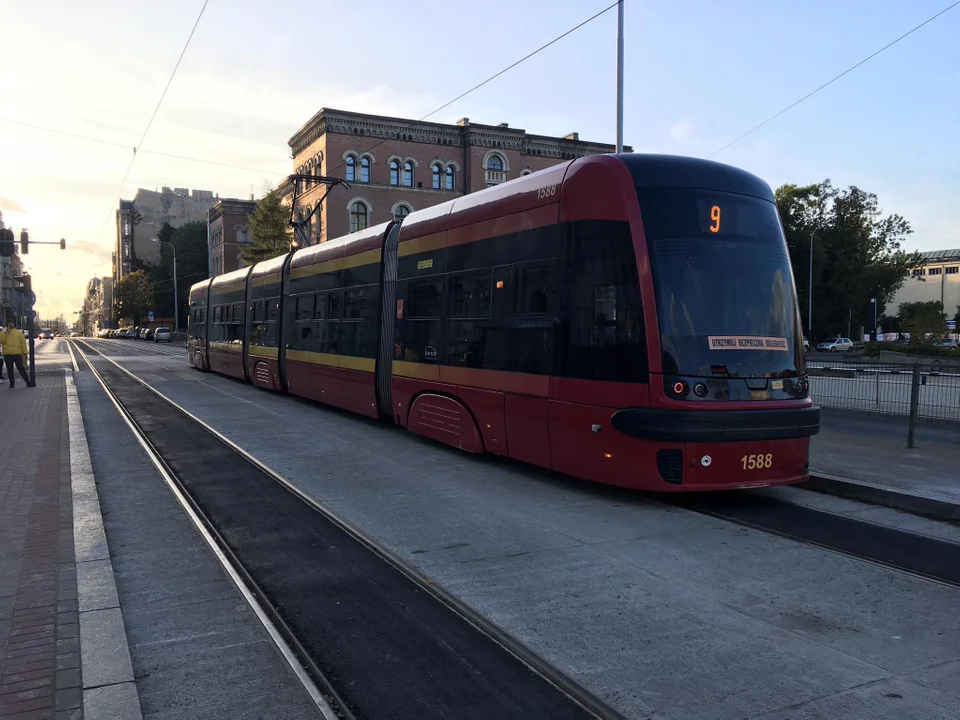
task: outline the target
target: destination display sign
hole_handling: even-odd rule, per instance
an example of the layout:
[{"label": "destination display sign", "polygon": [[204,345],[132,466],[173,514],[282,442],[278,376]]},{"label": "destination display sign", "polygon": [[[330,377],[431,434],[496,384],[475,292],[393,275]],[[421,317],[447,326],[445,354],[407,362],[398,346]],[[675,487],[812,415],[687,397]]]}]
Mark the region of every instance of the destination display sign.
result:
[{"label": "destination display sign", "polygon": [[750,336],[708,336],[708,342],[710,350],[755,350],[778,351],[789,351],[789,346],[786,338],[778,337]]}]

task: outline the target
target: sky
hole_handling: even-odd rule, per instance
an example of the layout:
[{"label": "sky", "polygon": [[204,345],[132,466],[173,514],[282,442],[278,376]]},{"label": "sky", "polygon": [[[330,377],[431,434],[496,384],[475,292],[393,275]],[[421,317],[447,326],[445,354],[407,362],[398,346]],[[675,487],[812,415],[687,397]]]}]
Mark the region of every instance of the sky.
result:
[{"label": "sky", "polygon": [[[202,5],[203,1],[0,0],[3,53],[0,62],[0,210],[8,227],[29,229],[32,240],[67,240],[67,248],[34,246],[24,260],[33,280],[41,316],[75,317],[90,277],[109,275],[118,196],[130,200],[138,188],[183,187],[212,190],[222,197],[258,196],[294,169],[287,141],[321,106],[411,118],[423,116],[609,5],[612,0],[422,0],[414,5],[386,0],[210,1],[122,188],[121,182]],[[683,3],[625,0],[624,142],[638,151],[707,156],[951,4],[954,0],[808,0],[802,4],[761,0],[687,0]],[[960,247],[960,5],[713,158],[755,172],[774,187],[784,183],[808,184],[829,178],[838,186],[856,185],[878,195],[883,212],[904,214],[915,230],[906,247],[923,250]],[[532,133],[557,136],[576,131],[586,141],[615,142],[617,12],[615,8],[430,119],[439,122],[509,123]],[[11,120],[99,139],[99,143],[13,124]]]}]

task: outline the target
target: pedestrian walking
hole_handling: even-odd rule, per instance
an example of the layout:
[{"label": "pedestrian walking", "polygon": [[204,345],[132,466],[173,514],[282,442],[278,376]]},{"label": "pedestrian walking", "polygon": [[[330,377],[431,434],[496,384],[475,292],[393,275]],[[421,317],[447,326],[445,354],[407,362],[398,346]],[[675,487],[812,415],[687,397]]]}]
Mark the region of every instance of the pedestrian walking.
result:
[{"label": "pedestrian walking", "polygon": [[0,331],[0,347],[9,377],[9,388],[13,389],[15,385],[14,367],[18,370],[25,383],[29,386],[29,380],[24,367],[24,361],[28,351],[25,337],[21,330],[16,328],[14,320],[8,320],[7,329]]}]

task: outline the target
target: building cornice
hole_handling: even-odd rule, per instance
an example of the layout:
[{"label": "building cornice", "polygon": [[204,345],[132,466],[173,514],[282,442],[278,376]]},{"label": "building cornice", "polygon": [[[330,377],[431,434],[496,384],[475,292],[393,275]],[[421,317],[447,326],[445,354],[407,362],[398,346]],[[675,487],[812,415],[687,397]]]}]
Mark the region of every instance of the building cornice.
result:
[{"label": "building cornice", "polygon": [[[523,129],[500,126],[465,123],[461,125],[415,121],[325,108],[321,108],[288,142],[295,159],[325,133],[349,135],[359,138],[390,139],[435,145],[459,147],[463,145],[516,151],[529,155],[563,159],[615,152],[615,145],[529,134]],[[632,148],[624,147],[625,152],[632,152]],[[363,151],[362,142],[356,150]]]}]

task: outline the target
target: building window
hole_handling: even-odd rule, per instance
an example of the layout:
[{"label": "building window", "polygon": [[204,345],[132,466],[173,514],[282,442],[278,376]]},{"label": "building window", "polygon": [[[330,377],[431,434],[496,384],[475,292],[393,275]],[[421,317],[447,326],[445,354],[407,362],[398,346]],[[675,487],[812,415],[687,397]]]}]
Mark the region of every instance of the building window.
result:
[{"label": "building window", "polygon": [[506,173],[504,170],[504,160],[499,154],[492,154],[487,160],[485,169],[486,171],[486,184],[488,188],[506,181]]},{"label": "building window", "polygon": [[370,158],[366,157],[362,157],[360,160],[360,183],[370,183]]},{"label": "building window", "polygon": [[411,212],[411,208],[407,204],[400,203],[395,206],[394,211],[394,218],[398,220],[404,218]]},{"label": "building window", "polygon": [[346,158],[346,179],[348,182],[352,182],[356,181],[356,161],[355,157],[351,155]]},{"label": "building window", "polygon": [[390,185],[399,185],[399,178],[400,168],[399,161],[395,160],[390,160]]},{"label": "building window", "polygon": [[368,224],[368,208],[362,201],[356,201],[351,205],[350,212],[350,232],[356,232],[367,228]]},{"label": "building window", "polygon": [[441,189],[441,168],[439,164],[434,164],[432,167],[432,189]]},{"label": "building window", "polygon": [[445,171],[445,189],[449,191],[453,191],[455,186],[455,170],[452,166],[448,166]]},{"label": "building window", "polygon": [[941,275],[942,273],[942,268],[938,267],[933,267],[935,268],[929,268],[928,273],[928,275]]},{"label": "building window", "polygon": [[924,268],[917,268],[912,271],[912,273],[913,277],[917,277],[924,276],[925,272]]},{"label": "building window", "polygon": [[945,274],[957,274],[959,270],[960,272],[960,267],[956,266],[948,266],[945,270]]},{"label": "building window", "polygon": [[414,179],[414,172],[413,165],[410,161],[404,162],[403,185],[407,187],[412,187]]}]

